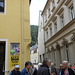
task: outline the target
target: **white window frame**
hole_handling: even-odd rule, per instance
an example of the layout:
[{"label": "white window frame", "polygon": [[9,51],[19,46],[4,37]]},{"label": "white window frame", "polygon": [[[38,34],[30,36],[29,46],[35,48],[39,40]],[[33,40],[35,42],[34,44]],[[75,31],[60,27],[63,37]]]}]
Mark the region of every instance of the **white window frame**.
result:
[{"label": "white window frame", "polygon": [[48,17],[50,14],[50,8],[48,8]]},{"label": "white window frame", "polygon": [[[58,30],[59,29],[55,26],[57,26],[57,21],[54,22],[54,28],[56,34]],[[56,28],[57,28],[57,29],[56,30]]]},{"label": "white window frame", "polygon": [[48,30],[46,31],[47,39],[48,41]]},{"label": "white window frame", "polygon": [[6,42],[5,53],[5,75],[9,74],[8,73],[8,39],[0,39],[0,41],[5,41]]},{"label": "white window frame", "polygon": [[69,49],[67,43],[66,46],[66,58],[68,62],[70,61],[69,54]]},{"label": "white window frame", "polygon": [[3,1],[5,2],[4,7],[4,12],[0,12],[0,15],[6,15],[6,11],[7,5],[7,0]]},{"label": "white window frame", "polygon": [[[62,28],[63,28],[65,24],[64,23],[64,14],[62,12],[60,16],[61,22]],[[63,17],[63,24],[62,21],[62,15]]]},{"label": "white window frame", "polygon": [[55,5],[55,0],[53,0],[52,3],[52,7],[56,6]]},{"label": "white window frame", "polygon": [[[74,8],[73,4],[69,7],[70,13],[70,18],[72,21],[75,17],[74,12]],[[71,11],[72,6],[73,8]]]},{"label": "white window frame", "polygon": [[50,37],[52,37],[52,27],[50,27]]}]

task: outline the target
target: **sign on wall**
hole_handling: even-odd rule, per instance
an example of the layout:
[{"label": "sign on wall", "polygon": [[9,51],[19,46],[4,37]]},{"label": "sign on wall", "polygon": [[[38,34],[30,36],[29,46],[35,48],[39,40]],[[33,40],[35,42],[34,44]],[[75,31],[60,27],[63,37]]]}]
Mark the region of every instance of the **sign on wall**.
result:
[{"label": "sign on wall", "polygon": [[10,60],[10,66],[13,67],[16,65],[20,65],[20,43],[11,43],[10,46],[10,57],[11,55]]}]

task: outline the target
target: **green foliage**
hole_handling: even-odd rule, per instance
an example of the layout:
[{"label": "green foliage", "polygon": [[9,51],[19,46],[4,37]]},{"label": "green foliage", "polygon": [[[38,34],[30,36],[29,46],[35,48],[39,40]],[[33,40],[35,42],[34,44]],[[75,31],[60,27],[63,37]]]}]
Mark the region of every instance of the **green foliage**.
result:
[{"label": "green foliage", "polygon": [[34,44],[38,43],[38,26],[36,25],[37,26],[31,25],[31,40],[32,38],[31,46],[36,45]]}]

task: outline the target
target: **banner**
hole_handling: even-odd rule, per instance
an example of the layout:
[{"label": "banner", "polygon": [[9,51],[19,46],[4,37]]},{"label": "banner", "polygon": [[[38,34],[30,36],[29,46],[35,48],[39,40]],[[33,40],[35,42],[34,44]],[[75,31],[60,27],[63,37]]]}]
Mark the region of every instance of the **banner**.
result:
[{"label": "banner", "polygon": [[14,67],[16,65],[20,65],[20,44],[18,43],[11,43],[10,52],[10,67]]}]

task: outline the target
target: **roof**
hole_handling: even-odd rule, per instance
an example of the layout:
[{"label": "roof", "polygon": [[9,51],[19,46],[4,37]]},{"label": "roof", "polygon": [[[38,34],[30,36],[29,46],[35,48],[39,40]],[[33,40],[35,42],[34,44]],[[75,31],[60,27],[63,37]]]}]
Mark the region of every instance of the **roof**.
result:
[{"label": "roof", "polygon": [[43,10],[42,14],[43,16],[43,13],[47,5],[49,0],[47,0],[47,1]]}]

